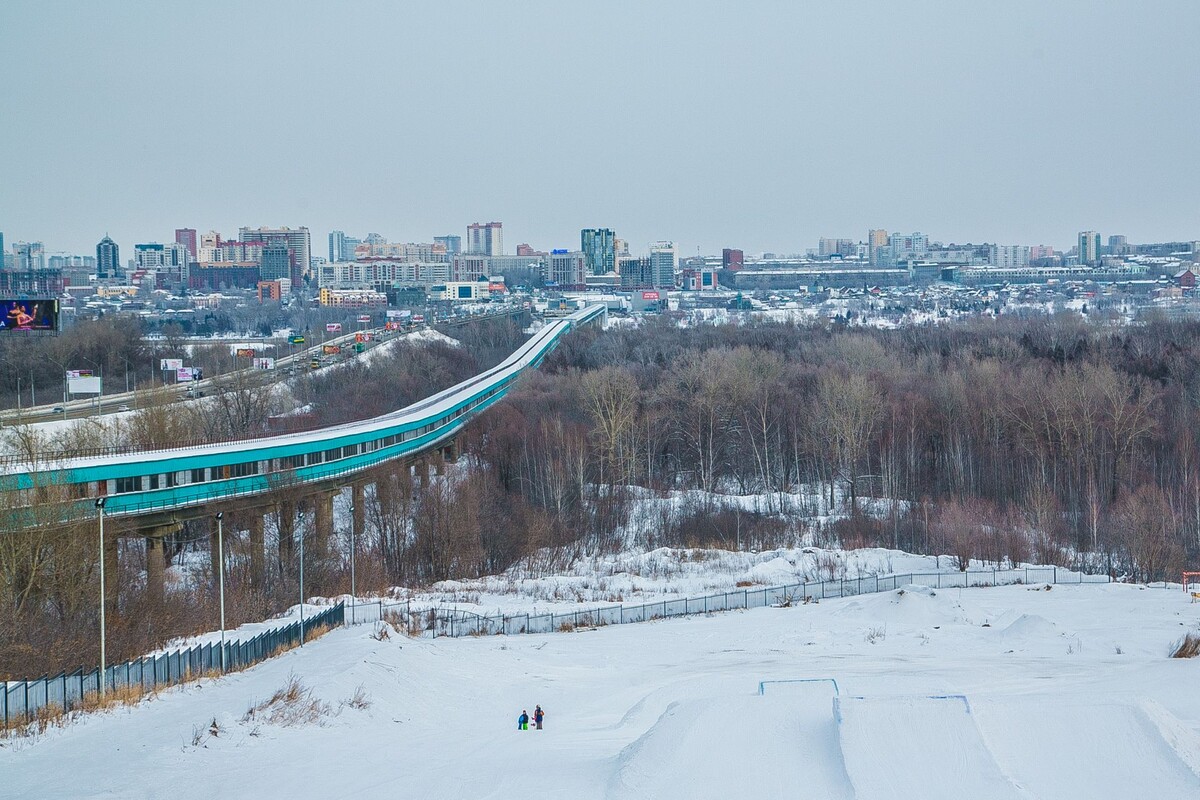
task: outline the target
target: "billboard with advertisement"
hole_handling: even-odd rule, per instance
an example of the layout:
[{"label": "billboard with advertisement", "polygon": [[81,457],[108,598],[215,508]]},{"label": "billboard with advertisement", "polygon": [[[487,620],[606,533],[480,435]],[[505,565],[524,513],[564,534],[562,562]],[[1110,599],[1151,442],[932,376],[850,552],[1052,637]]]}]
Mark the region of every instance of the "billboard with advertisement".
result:
[{"label": "billboard with advertisement", "polygon": [[297,345],[305,343],[305,337],[301,335],[294,335],[288,338],[289,344]]},{"label": "billboard with advertisement", "polygon": [[363,315],[359,315],[357,319],[359,323],[371,323],[371,317],[368,313]]},{"label": "billboard with advertisement", "polygon": [[258,369],[268,370],[275,369],[275,359],[270,357],[259,357],[253,359],[253,366]]},{"label": "billboard with advertisement", "polygon": [[58,330],[59,307],[57,299],[49,298],[0,298],[0,333],[15,332],[54,332]]},{"label": "billboard with advertisement", "polygon": [[176,380],[179,382],[189,382],[199,380],[198,369],[191,367],[181,367],[176,370]]},{"label": "billboard with advertisement", "polygon": [[355,334],[355,339],[356,343],[368,342],[372,340],[372,334],[369,332],[361,332]]},{"label": "billboard with advertisement", "polygon": [[657,291],[642,291],[642,299],[648,301],[656,301],[660,299],[660,293]]},{"label": "billboard with advertisement", "polygon": [[257,351],[253,348],[237,348],[235,352],[236,357],[243,358],[254,358]]},{"label": "billboard with advertisement", "polygon": [[341,332],[342,328],[342,323],[327,323],[325,327],[328,333],[336,333]]},{"label": "billboard with advertisement", "polygon": [[100,377],[82,376],[84,377],[68,378],[68,394],[102,394],[102,381]]},{"label": "billboard with advertisement", "polygon": [[89,377],[93,374],[91,369],[86,370],[67,370],[65,374],[67,380],[84,377]]},{"label": "billboard with advertisement", "polygon": [[338,345],[324,345],[322,349],[324,355],[333,355],[340,354],[342,348]]},{"label": "billboard with advertisement", "polygon": [[160,371],[177,371],[183,367],[183,359],[164,358],[160,360]]}]

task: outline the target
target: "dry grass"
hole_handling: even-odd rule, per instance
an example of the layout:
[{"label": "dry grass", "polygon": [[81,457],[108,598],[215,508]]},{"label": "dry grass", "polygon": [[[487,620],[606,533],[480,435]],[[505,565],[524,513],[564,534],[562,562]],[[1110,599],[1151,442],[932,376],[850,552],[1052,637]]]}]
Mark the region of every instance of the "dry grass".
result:
[{"label": "dry grass", "polygon": [[348,707],[360,710],[364,710],[370,707],[372,702],[366,693],[364,685],[360,684],[355,690],[354,694],[348,699],[343,700],[339,703],[341,707]]},{"label": "dry grass", "polygon": [[37,710],[30,721],[13,720],[6,726],[0,725],[0,736],[28,736],[39,735],[54,727],[63,727],[81,715],[117,707],[135,705],[145,698],[155,694],[139,685],[118,687],[108,690],[103,697],[97,692],[86,693],[75,707],[68,711],[58,704],[54,703]]},{"label": "dry grass", "polygon": [[1175,644],[1170,656],[1172,658],[1194,658],[1200,655],[1200,632],[1189,632]]},{"label": "dry grass", "polygon": [[295,675],[291,675],[285,684],[267,700],[250,707],[241,719],[242,723],[263,723],[287,727],[318,723],[332,712],[328,704],[313,696],[311,689],[303,685]]}]

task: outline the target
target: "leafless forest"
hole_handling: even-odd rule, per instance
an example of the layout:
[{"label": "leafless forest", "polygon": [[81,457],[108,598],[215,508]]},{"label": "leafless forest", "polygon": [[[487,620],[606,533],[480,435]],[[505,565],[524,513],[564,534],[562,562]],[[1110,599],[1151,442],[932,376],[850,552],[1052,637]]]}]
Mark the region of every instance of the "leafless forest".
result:
[{"label": "leafless forest", "polygon": [[[893,330],[760,323],[682,328],[665,317],[634,330],[582,331],[565,339],[540,370],[470,426],[457,464],[424,476],[394,465],[375,472],[366,495],[367,532],[355,544],[359,592],[495,573],[523,560],[531,569],[551,569],[577,554],[637,546],[768,547],[805,542],[848,547],[878,545],[1000,563],[1026,561],[1079,565],[1139,580],[1169,579],[1200,556],[1199,325],[1183,322],[1111,328],[1067,316],[1029,320],[1003,319]],[[98,557],[93,519],[1,536],[0,675],[19,676],[96,663]],[[521,338],[512,324],[488,323],[462,332],[470,346],[412,348],[306,382],[306,399],[321,424],[389,411],[500,360]],[[261,619],[296,602],[298,538],[305,538],[306,592],[313,596],[348,591],[348,530],[318,531],[305,497],[280,489],[274,503],[299,510],[291,525],[267,516],[267,582],[253,584],[246,522],[232,512],[225,521],[230,621]],[[216,593],[208,551],[213,524],[198,519],[167,545],[165,558],[185,567],[160,598],[145,591],[145,547],[137,537],[122,538],[109,658],[135,656],[177,635],[215,627]],[[276,409],[265,386],[235,385],[225,391],[207,420],[193,420],[169,407],[147,408],[121,436],[147,446],[206,423],[225,436],[258,432]],[[637,500],[693,489],[677,512],[648,522]],[[729,494],[763,496],[751,513],[721,500]]]}]

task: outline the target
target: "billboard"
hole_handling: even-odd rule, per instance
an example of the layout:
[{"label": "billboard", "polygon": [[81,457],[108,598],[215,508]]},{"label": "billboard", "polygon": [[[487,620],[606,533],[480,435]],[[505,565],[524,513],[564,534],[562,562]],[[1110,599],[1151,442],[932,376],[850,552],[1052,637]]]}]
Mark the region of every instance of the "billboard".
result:
[{"label": "billboard", "polygon": [[162,358],[164,359],[160,359],[160,371],[177,371],[183,367],[183,359]]},{"label": "billboard", "polygon": [[31,331],[52,332],[57,331],[59,310],[58,301],[52,298],[35,298],[31,299],[3,298],[0,302],[0,333],[5,332]]},{"label": "billboard", "polygon": [[90,377],[93,371],[89,370],[67,370],[65,375],[68,380],[84,377]]},{"label": "billboard", "polygon": [[359,315],[357,319],[358,323],[370,323],[372,318],[368,313],[363,315]]},{"label": "billboard", "polygon": [[256,351],[254,348],[237,348],[235,353],[236,357],[253,358],[255,357]]},{"label": "billboard", "polygon": [[333,355],[340,354],[342,348],[338,345],[324,345],[322,349],[324,355]]},{"label": "billboard", "polygon": [[190,382],[195,380],[199,380],[198,369],[191,367],[181,367],[176,370],[176,376],[177,382]]},{"label": "billboard", "polygon": [[371,341],[373,337],[371,332],[361,332],[355,334],[355,339],[356,343],[361,343]]},{"label": "billboard", "polygon": [[660,295],[658,291],[642,291],[642,299],[648,301],[656,301],[660,299]]},{"label": "billboard", "polygon": [[305,337],[301,335],[294,335],[288,338],[289,344],[297,345],[305,343]]},{"label": "billboard", "polygon": [[270,370],[275,368],[275,359],[270,357],[253,358],[253,366],[258,369]]},{"label": "billboard", "polygon": [[336,333],[341,332],[342,328],[342,323],[326,323],[326,329],[327,333]]},{"label": "billboard", "polygon": [[68,378],[68,392],[71,394],[101,394],[102,384],[101,378],[86,376],[84,377]]}]

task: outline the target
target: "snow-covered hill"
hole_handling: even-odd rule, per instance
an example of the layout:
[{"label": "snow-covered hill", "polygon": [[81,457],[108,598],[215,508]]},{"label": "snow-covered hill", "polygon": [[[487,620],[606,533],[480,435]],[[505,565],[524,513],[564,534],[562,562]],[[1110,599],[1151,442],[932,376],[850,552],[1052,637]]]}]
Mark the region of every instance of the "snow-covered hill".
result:
[{"label": "snow-covered hill", "polygon": [[[372,625],[343,629],[244,673],[188,684],[133,708],[92,716],[33,740],[7,741],[0,750],[0,797],[162,798],[261,797],[312,798],[657,797],[964,798],[1114,798],[1197,795],[1200,789],[1200,662],[1166,658],[1170,645],[1200,622],[1200,608],[1179,591],[1115,585],[906,590],[803,605],[545,635],[451,639],[372,638]],[[247,713],[285,686],[292,676],[312,693],[308,697]],[[547,711],[545,731],[518,732],[515,718],[538,703]],[[279,706],[290,707],[300,722],[269,721]]]}]

